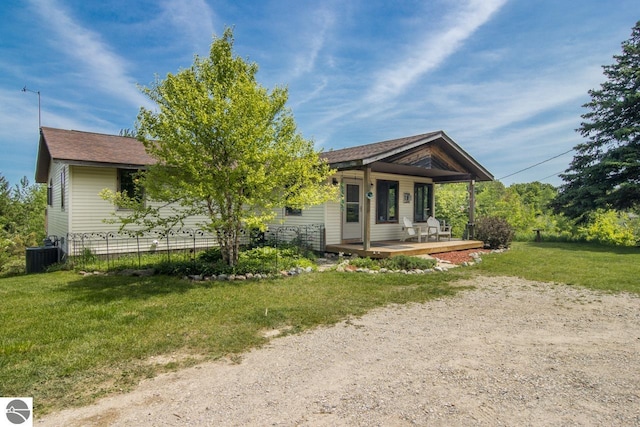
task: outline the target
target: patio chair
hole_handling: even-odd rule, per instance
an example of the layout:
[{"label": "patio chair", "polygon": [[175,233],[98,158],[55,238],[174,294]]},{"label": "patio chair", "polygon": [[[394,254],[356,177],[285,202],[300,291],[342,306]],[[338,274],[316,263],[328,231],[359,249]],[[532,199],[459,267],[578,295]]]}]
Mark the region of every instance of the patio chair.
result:
[{"label": "patio chair", "polygon": [[426,228],[417,225],[413,225],[412,221],[407,218],[408,217],[403,217],[403,236],[401,237],[401,241],[406,241],[404,240],[416,238],[418,242],[422,242],[421,241],[422,236],[427,236],[428,241],[428,234]]},{"label": "patio chair", "polygon": [[427,220],[427,240],[432,236],[436,238],[437,241],[439,241],[441,237],[448,237],[448,240],[451,240],[451,226],[447,226],[443,221],[442,223],[431,215]]}]

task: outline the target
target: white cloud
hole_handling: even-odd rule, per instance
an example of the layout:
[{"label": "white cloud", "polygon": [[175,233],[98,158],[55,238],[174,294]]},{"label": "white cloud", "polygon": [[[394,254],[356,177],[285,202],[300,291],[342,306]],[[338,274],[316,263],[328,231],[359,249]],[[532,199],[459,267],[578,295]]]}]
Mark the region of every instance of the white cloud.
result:
[{"label": "white cloud", "polygon": [[400,95],[406,91],[408,87],[426,73],[439,67],[446,59],[460,48],[463,42],[485,23],[505,4],[506,0],[470,0],[448,17],[436,28],[432,25],[425,24],[429,32],[421,37],[425,41],[413,44],[404,58],[396,59],[391,58],[390,62],[397,65],[382,71],[375,78],[375,82],[367,96],[367,101],[375,103],[383,103]]},{"label": "white cloud", "polygon": [[169,0],[162,3],[164,19],[170,23],[179,32],[186,35],[195,51],[199,52],[203,49],[207,49],[210,45],[215,31],[214,24],[215,15],[212,9],[208,5],[205,0]]},{"label": "white cloud", "polygon": [[335,20],[334,14],[329,9],[321,9],[312,14],[314,18],[311,27],[307,32],[311,34],[303,45],[303,48],[294,61],[294,66],[293,79],[299,76],[310,72],[314,69],[318,56],[324,45],[327,32],[329,32],[334,24]]},{"label": "white cloud", "polygon": [[472,84],[456,84],[444,86],[432,87],[428,98],[433,101],[432,109],[439,111],[441,116],[447,117],[451,126],[471,134],[496,134],[504,128],[534,119],[536,116],[560,109],[567,109],[573,113],[582,103],[589,89],[596,85],[600,76],[599,67],[583,67],[543,75],[538,69],[537,76],[523,75],[519,78],[509,81],[496,81]]},{"label": "white cloud", "polygon": [[127,73],[127,62],[115,53],[102,39],[100,35],[84,27],[75,21],[64,9],[61,5],[54,0],[30,0],[42,20],[51,26],[52,31],[51,43],[64,54],[74,59],[79,68],[84,69],[79,76],[82,80],[82,84],[99,90],[135,106],[145,105],[149,102],[138,90],[133,79]]}]

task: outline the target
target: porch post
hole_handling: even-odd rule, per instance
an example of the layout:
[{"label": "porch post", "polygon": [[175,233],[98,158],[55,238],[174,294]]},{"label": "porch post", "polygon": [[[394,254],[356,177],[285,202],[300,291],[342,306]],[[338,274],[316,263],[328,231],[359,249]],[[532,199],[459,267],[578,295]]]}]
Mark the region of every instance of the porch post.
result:
[{"label": "porch post", "polygon": [[471,179],[468,184],[469,200],[468,225],[467,223],[467,239],[472,240],[474,239],[475,217],[475,179]]},{"label": "porch post", "polygon": [[[371,225],[370,223],[371,201],[368,197],[365,197],[364,204],[364,223],[363,250],[367,252],[370,248]],[[364,173],[364,191],[368,191],[370,186],[371,172],[371,166],[366,166]]]}]

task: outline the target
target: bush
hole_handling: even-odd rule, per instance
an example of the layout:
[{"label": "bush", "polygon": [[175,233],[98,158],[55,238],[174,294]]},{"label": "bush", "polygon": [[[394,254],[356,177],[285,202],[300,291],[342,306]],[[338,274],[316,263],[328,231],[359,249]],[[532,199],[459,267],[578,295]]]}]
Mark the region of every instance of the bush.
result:
[{"label": "bush", "polygon": [[302,267],[304,268],[315,265],[312,261],[301,256],[297,252],[297,248],[274,248],[266,246],[240,252],[238,263],[235,270],[238,274],[253,273],[274,273],[280,270],[288,270],[295,267]]},{"label": "bush", "polygon": [[611,211],[598,211],[591,214],[588,223],[578,229],[579,235],[588,242],[594,242],[609,245],[634,246],[637,239],[634,233],[632,222],[628,214],[609,210]]},{"label": "bush", "polygon": [[213,262],[215,263],[204,262],[200,260],[183,260],[179,261],[165,261],[158,263],[153,266],[158,274],[164,275],[175,276],[203,275],[212,276],[210,275],[227,274],[232,273],[232,269],[222,262]]},{"label": "bush", "polygon": [[429,258],[424,258],[402,255],[380,260],[380,266],[392,270],[411,270],[418,269],[423,270],[430,269],[436,266],[437,262],[435,259]]},{"label": "bush", "polygon": [[222,260],[222,253],[220,247],[215,247],[206,250],[198,254],[198,260],[210,263],[214,263]]},{"label": "bush", "polygon": [[513,228],[505,219],[497,217],[485,217],[479,219],[476,223],[476,227],[475,238],[484,242],[485,246],[492,249],[506,248],[509,247],[514,236],[515,232]]},{"label": "bush", "polygon": [[385,268],[389,270],[412,270],[419,269],[423,270],[430,269],[436,266],[437,262],[435,259],[428,259],[417,257],[402,255],[376,260],[367,257],[363,258],[356,258],[349,261],[349,264],[358,268],[364,268],[372,270],[378,270],[381,268]]},{"label": "bush", "polygon": [[297,254],[295,249],[279,249],[268,247],[261,247],[242,251],[239,255],[239,259],[236,267],[230,267],[223,262],[218,247],[203,252],[194,260],[165,261],[153,264],[158,274],[177,276],[202,275],[209,276],[222,274],[275,273],[281,270],[287,270],[297,267],[315,267],[313,261],[302,257]]},{"label": "bush", "polygon": [[349,260],[349,264],[355,267],[364,269],[377,270],[381,268],[379,262],[368,257],[363,257],[361,258],[356,258]]}]

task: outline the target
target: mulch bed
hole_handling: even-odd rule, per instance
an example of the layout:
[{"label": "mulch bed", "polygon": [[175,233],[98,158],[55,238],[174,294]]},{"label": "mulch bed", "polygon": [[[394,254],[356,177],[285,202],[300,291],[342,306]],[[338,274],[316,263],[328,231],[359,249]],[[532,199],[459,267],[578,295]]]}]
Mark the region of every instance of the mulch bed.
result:
[{"label": "mulch bed", "polygon": [[451,263],[456,265],[461,264],[464,262],[469,262],[473,260],[469,254],[476,253],[487,253],[491,252],[490,250],[480,249],[468,249],[470,250],[465,250],[434,254],[431,256],[442,261],[447,261]]}]

